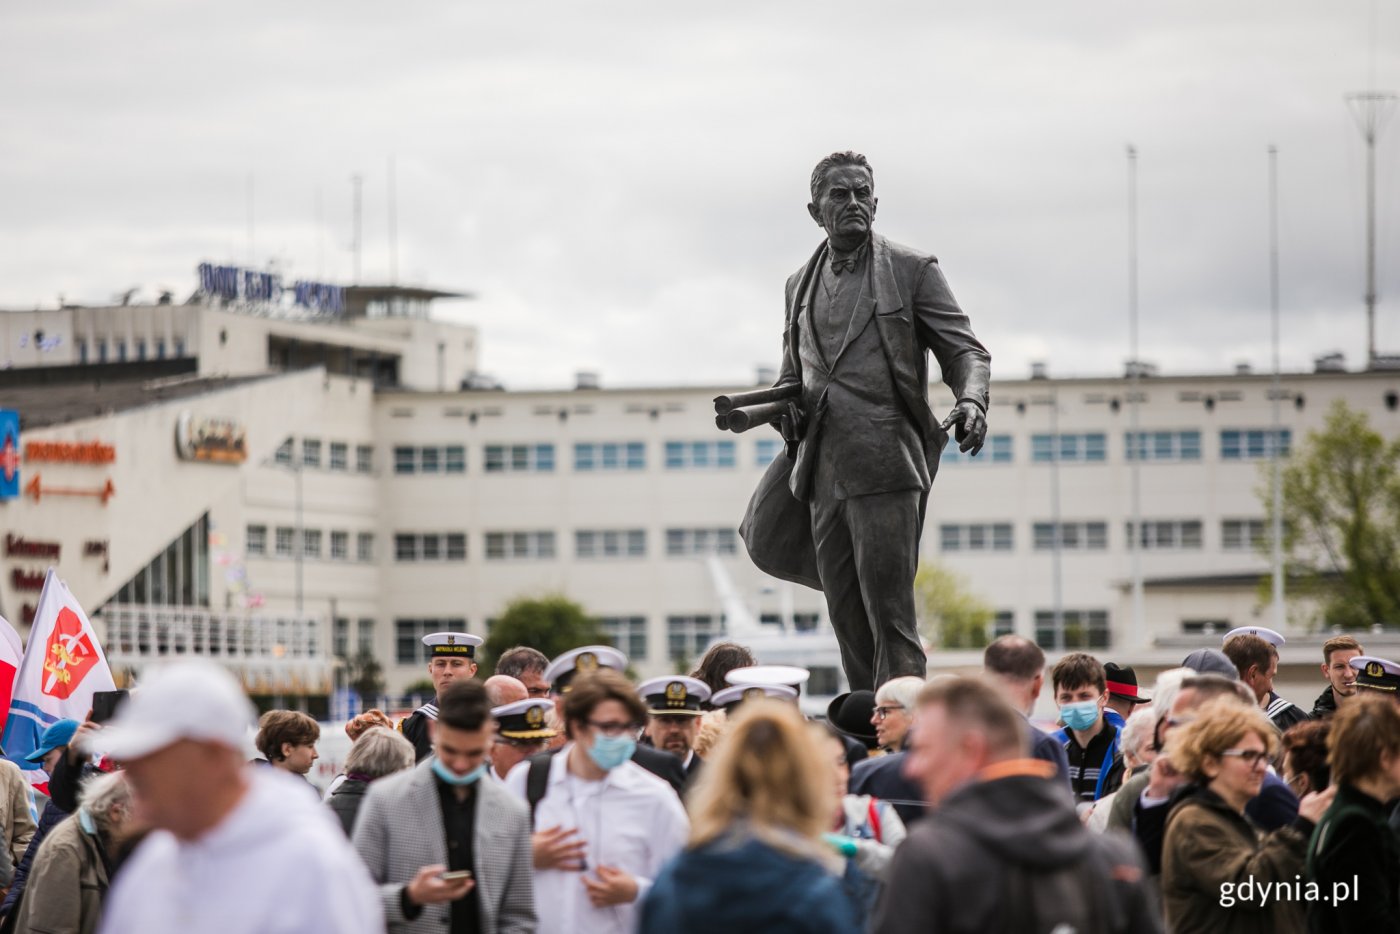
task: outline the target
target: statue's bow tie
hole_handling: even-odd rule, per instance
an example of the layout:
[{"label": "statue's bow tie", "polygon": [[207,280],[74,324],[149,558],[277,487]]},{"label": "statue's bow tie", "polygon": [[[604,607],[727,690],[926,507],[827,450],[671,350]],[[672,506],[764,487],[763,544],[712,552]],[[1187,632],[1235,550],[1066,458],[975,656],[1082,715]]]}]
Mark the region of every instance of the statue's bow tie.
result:
[{"label": "statue's bow tie", "polygon": [[858,255],[853,255],[845,259],[832,258],[831,265],[832,271],[838,275],[844,272],[855,272],[858,261]]}]

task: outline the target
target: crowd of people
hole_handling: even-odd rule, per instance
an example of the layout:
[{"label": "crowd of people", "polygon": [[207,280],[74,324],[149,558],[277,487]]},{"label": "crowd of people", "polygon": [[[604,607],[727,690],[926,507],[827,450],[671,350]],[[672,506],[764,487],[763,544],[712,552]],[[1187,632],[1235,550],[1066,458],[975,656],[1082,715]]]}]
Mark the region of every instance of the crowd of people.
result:
[{"label": "crowd of people", "polygon": [[[490,678],[477,678],[478,636],[444,632],[425,637],[436,696],[396,725],[382,710],[365,711],[344,726],[354,745],[323,799],[305,778],[316,760],[321,727],[305,713],[273,709],[256,721],[256,759],[243,752],[256,720],[247,694],[226,670],[208,661],[184,660],[153,673],[109,723],[61,721],[48,727],[31,758],[49,773],[48,796],[34,796],[13,763],[0,762],[0,882],[6,889],[0,932],[150,934],[179,931],[623,934],[975,931],[1400,931],[1400,665],[1369,655],[1348,635],[1326,641],[1320,670],[1328,685],[1309,712],[1273,693],[1281,635],[1252,627],[1160,674],[1148,694],[1133,668],[1070,652],[1050,667],[1034,642],[1009,634],[992,642],[978,674],[904,677],[835,698],[822,719],[803,718],[798,703],[808,672],[763,664],[740,644],[717,644],[691,673],[632,682],[625,655],[611,646],[581,646],[552,659],[524,645],[502,653]],[[1047,731],[1030,720],[1048,681],[1057,716]]]}]

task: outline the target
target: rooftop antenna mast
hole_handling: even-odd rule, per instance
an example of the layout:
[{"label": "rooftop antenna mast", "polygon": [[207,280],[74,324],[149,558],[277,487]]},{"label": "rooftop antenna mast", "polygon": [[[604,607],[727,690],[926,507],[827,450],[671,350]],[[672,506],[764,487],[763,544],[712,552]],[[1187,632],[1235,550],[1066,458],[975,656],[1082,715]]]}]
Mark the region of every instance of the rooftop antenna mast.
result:
[{"label": "rooftop antenna mast", "polygon": [[1379,92],[1375,90],[1376,5],[1374,0],[1371,7],[1370,60],[1367,91],[1351,93],[1345,96],[1367,148],[1367,196],[1366,241],[1367,257],[1365,301],[1367,310],[1367,361],[1369,366],[1376,358],[1375,313],[1377,300],[1376,283],[1376,247],[1375,224],[1376,204],[1375,181],[1375,160],[1376,142],[1395,105],[1398,96],[1392,92]]},{"label": "rooftop antenna mast", "polygon": [[388,230],[390,269],[390,285],[397,285],[397,229],[396,206],[396,169],[394,155],[389,155],[388,160],[388,200]]},{"label": "rooftop antenna mast", "polygon": [[353,196],[353,228],[352,237],[353,281],[356,285],[360,284],[361,268],[362,226],[362,176],[357,173],[351,176]]},{"label": "rooftop antenna mast", "polygon": [[1271,583],[1273,620],[1275,631],[1283,632],[1286,620],[1284,593],[1281,451],[1282,446],[1280,364],[1279,269],[1278,221],[1277,147],[1271,144],[1268,149],[1269,227],[1269,273],[1272,349],[1272,437],[1270,443],[1270,474],[1272,505],[1271,551],[1272,579]]},{"label": "rooftop antenna mast", "polygon": [[1137,171],[1137,150],[1132,144],[1126,150],[1128,166],[1128,300],[1131,358],[1129,362],[1129,396],[1130,430],[1132,459],[1130,473],[1132,528],[1129,543],[1131,557],[1132,643],[1135,647],[1144,647],[1146,639],[1144,593],[1141,553],[1144,536],[1141,509],[1141,462],[1144,451],[1139,417],[1140,381],[1143,367],[1139,355]]}]

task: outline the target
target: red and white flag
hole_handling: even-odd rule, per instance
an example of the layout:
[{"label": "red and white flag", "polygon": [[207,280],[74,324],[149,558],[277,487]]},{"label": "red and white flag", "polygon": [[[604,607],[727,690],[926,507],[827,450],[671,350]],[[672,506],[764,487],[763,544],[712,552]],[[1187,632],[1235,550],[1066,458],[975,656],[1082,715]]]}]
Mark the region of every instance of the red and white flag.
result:
[{"label": "red and white flag", "polygon": [[4,618],[0,615],[0,708],[8,714],[14,681],[23,656],[23,645],[20,636]]},{"label": "red and white flag", "polygon": [[30,781],[45,781],[44,774],[37,764],[27,762],[24,757],[38,747],[43,730],[60,719],[84,720],[92,706],[93,692],[115,690],[115,684],[95,630],[74,596],[51,567],[47,573],[24,655],[14,679],[8,717],[1,743],[5,755],[17,764],[34,772]]}]

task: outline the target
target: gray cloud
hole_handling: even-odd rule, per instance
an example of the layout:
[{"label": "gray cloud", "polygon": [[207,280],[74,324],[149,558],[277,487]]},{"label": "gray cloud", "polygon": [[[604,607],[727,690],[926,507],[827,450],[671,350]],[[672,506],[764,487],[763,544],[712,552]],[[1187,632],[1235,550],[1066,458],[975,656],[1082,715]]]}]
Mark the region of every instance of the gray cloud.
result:
[{"label": "gray cloud", "polygon": [[[1118,373],[1127,354],[1126,143],[1139,147],[1141,354],[1174,371],[1215,371],[1268,360],[1266,146],[1279,145],[1285,367],[1302,368],[1321,350],[1362,356],[1363,148],[1341,96],[1367,83],[1369,6],[1361,2],[1177,2],[1146,11],[1109,2],[988,4],[968,10],[885,2],[874,13],[832,3],[710,3],[694,9],[636,2],[418,6],[247,3],[223,9],[155,0],[111,5],[83,2],[8,11],[0,42],[0,304],[15,308],[67,299],[99,302],[136,283],[189,290],[200,259],[247,261],[246,178],[255,178],[255,260],[277,259],[291,274],[350,279],[350,174],[365,175],[365,279],[387,277],[386,157],[397,158],[400,278],[479,292],[448,312],[483,327],[485,367],[515,386],[567,384],[574,369],[600,369],[607,384],[748,381],[754,365],[776,359],[782,282],[820,239],[804,209],[810,165],[832,148],[862,148],[875,163],[883,233],[935,253],[1003,375],[1023,375],[1034,358],[1060,373]],[[1400,348],[1393,299],[1400,299],[1400,265],[1390,262],[1400,202],[1395,128],[1381,148],[1382,347]],[[1380,87],[1400,85],[1400,20],[1381,10],[1374,66]]]}]

